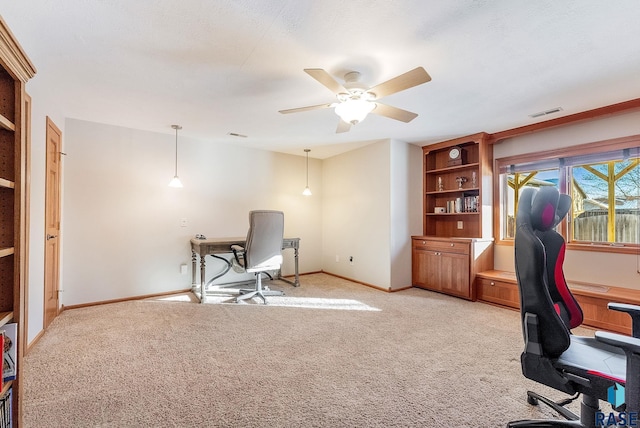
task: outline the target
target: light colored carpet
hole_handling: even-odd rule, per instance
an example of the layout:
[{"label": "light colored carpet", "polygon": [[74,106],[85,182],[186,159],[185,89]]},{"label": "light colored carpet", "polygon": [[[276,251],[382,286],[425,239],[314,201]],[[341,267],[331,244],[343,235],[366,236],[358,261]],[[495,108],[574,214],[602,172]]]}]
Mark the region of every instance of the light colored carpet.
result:
[{"label": "light colored carpet", "polygon": [[324,274],[302,275],[299,289],[282,282],[274,282],[271,287],[284,290],[288,295],[266,306],[252,302],[240,304],[204,304],[168,299],[134,301],[63,311],[25,358],[22,376],[24,383],[24,427],[472,427],[499,427],[516,418],[554,416],[551,411],[526,404],[526,389],[531,389],[557,399],[565,395],[530,382],[521,375],[519,357],[523,346],[518,312],[418,289],[387,293]]}]

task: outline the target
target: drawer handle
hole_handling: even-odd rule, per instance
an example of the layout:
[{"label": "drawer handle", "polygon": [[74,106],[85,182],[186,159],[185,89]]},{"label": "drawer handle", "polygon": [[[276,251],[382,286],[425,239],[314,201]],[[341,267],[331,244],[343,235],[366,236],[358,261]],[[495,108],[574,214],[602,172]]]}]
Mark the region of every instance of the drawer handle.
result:
[{"label": "drawer handle", "polygon": [[495,282],[491,281],[490,284],[491,286],[495,286]]},{"label": "drawer handle", "polygon": [[422,244],[426,244],[426,241],[422,241]]},{"label": "drawer handle", "polygon": [[451,247],[455,247],[453,246],[456,244],[452,243],[450,245]]}]

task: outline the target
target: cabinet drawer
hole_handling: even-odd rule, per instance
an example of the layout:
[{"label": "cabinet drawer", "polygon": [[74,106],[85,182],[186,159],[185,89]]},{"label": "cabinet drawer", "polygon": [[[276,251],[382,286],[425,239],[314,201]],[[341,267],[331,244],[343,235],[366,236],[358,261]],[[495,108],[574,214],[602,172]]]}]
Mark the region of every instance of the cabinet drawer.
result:
[{"label": "cabinet drawer", "polygon": [[576,293],[574,296],[582,309],[584,318],[583,325],[599,328],[630,335],[632,332],[632,326],[631,319],[628,314],[608,309],[607,306],[609,299],[579,295]]},{"label": "cabinet drawer", "polygon": [[413,239],[413,246],[416,250],[446,252],[462,254],[470,254],[470,244],[467,242],[443,241],[434,241],[426,239]]},{"label": "cabinet drawer", "polygon": [[519,308],[519,291],[517,285],[512,283],[493,280],[478,277],[476,280],[477,282],[477,298],[480,300],[505,306],[511,307],[517,309]]}]

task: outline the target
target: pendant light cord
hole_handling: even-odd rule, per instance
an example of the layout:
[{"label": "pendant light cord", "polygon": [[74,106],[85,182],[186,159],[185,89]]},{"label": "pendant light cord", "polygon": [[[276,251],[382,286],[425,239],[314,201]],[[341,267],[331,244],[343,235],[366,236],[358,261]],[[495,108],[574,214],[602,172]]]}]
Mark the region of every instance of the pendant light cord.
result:
[{"label": "pendant light cord", "polygon": [[177,169],[178,151],[178,128],[176,125],[175,130],[175,135],[176,133],[175,142],[175,176],[177,176]]},{"label": "pendant light cord", "polygon": [[172,125],[172,128],[175,129],[175,175],[177,178],[177,172],[178,154],[178,130],[183,128],[179,125]]},{"label": "pendant light cord", "polygon": [[309,170],[308,166],[308,162],[309,154],[308,156],[309,151],[308,149],[304,150],[306,151],[306,185],[308,188],[308,174]]}]

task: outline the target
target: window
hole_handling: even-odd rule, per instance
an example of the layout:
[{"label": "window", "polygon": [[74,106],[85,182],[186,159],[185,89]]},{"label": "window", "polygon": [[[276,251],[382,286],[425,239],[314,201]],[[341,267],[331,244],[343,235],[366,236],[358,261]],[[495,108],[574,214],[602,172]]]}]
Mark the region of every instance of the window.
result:
[{"label": "window", "polygon": [[525,187],[556,186],[561,192],[572,195],[572,208],[566,220],[557,227],[570,245],[585,245],[603,247],[631,247],[637,250],[640,244],[640,141],[637,137],[624,142],[616,141],[613,145],[607,142],[575,147],[564,150],[512,157],[496,160],[497,184],[497,197],[496,206],[500,206],[499,224],[495,225],[501,242],[511,242],[515,236],[515,220],[519,195]]}]

